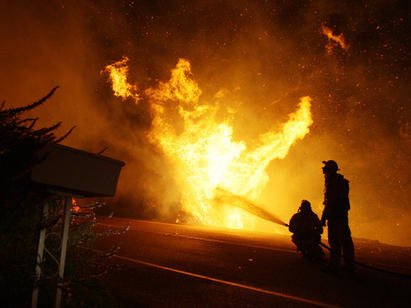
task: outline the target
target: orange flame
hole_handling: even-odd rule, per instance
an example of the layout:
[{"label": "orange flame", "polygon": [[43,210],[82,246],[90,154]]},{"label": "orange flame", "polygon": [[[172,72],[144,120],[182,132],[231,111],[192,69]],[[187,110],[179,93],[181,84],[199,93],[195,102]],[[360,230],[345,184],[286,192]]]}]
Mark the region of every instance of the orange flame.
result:
[{"label": "orange flame", "polygon": [[332,42],[333,42],[339,45],[342,49],[346,51],[349,49],[349,45],[346,44],[345,41],[343,34],[338,35],[338,36],[333,34],[333,31],[324,25],[322,25],[321,29],[323,34],[326,35],[329,41],[327,45],[326,46],[328,53],[331,53],[332,51],[333,46]]},{"label": "orange flame", "polygon": [[108,65],[104,71],[101,71],[101,73],[108,72],[110,76],[110,79],[114,93],[117,97],[121,97],[124,101],[127,97],[131,97],[135,99],[136,103],[140,100],[139,95],[135,92],[137,92],[137,85],[130,85],[127,81],[128,73],[129,67],[128,69],[127,62],[129,61],[128,57],[124,56],[122,61],[119,61],[111,65]]},{"label": "orange flame", "polygon": [[[265,170],[271,161],[276,158],[283,159],[287,154],[289,149],[298,139],[302,139],[309,131],[312,120],[310,109],[311,105],[311,97],[302,97],[298,110],[289,115],[289,121],[283,124],[281,132],[270,131],[260,136],[260,144],[254,149],[248,149],[244,141],[237,142],[233,140],[233,130],[232,121],[234,116],[232,110],[227,110],[226,119],[222,122],[216,121],[216,115],[221,107],[219,104],[215,105],[200,103],[201,90],[193,77],[190,64],[187,60],[180,59],[176,67],[171,73],[171,79],[166,83],[161,82],[156,89],[147,89],[145,93],[150,102],[152,118],[152,126],[148,137],[151,143],[155,144],[162,148],[174,171],[176,180],[181,188],[182,200],[181,198],[182,210],[192,215],[195,221],[205,224],[235,228],[253,229],[256,222],[255,217],[241,209],[213,201],[218,193],[217,187],[238,195],[246,196],[252,200],[258,197],[264,188],[269,178]],[[223,92],[218,92],[215,97],[221,100]]]},{"label": "orange flame", "polygon": [[72,204],[72,211],[76,213],[78,213],[80,211],[80,207],[78,206],[77,202],[73,197]]}]

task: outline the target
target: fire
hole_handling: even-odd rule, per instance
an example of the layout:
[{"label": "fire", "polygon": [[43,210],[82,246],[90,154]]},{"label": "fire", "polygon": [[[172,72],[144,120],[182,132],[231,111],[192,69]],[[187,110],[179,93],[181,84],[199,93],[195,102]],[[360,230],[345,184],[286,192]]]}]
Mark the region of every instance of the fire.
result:
[{"label": "fire", "polygon": [[78,205],[76,200],[74,198],[72,201],[72,211],[76,213],[80,212],[80,207]]},{"label": "fire", "polygon": [[108,72],[110,76],[110,82],[111,80],[113,90],[115,95],[124,99],[128,98],[126,97],[131,97],[135,99],[137,104],[139,100],[139,95],[136,93],[138,88],[134,85],[130,85],[127,81],[128,74],[128,70],[127,62],[129,61],[128,57],[123,57],[123,60],[107,66],[105,70],[100,73]]},{"label": "fire", "polygon": [[333,34],[333,31],[324,25],[322,25],[321,29],[323,34],[326,35],[329,41],[329,42],[326,47],[329,54],[330,53],[331,53],[333,46],[332,41],[340,46],[343,50],[347,51],[349,47],[345,42],[345,40],[343,34],[338,35],[338,36]]},{"label": "fire", "polygon": [[[157,88],[149,88],[144,92],[151,106],[152,126],[148,136],[150,142],[160,147],[163,151],[174,171],[176,180],[180,186],[182,210],[192,215],[195,221],[203,224],[235,228],[254,229],[256,217],[239,208],[216,201],[223,190],[238,195],[245,196],[251,200],[256,199],[264,188],[269,178],[265,171],[271,160],[284,158],[295,141],[303,138],[309,131],[312,120],[310,109],[311,105],[311,97],[302,97],[298,110],[289,115],[289,120],[282,127],[281,131],[270,131],[260,135],[258,147],[248,149],[245,141],[233,141],[233,126],[234,112],[227,108],[225,120],[219,122],[216,118],[217,112],[221,112],[224,106],[220,103],[214,104],[200,102],[201,91],[191,71],[190,63],[186,60],[180,59],[175,69],[171,70],[171,79],[165,83],[161,82]],[[224,97],[224,90],[214,95],[218,102]],[[116,79],[126,81],[123,77]],[[124,88],[131,88],[128,84]]]}]

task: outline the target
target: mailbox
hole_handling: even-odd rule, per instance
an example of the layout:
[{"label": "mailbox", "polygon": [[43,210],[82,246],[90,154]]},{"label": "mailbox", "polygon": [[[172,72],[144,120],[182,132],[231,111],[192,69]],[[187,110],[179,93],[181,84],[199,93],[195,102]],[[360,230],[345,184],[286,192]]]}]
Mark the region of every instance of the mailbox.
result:
[{"label": "mailbox", "polygon": [[46,155],[44,161],[37,165],[32,169],[31,178],[35,183],[45,185],[49,188],[75,196],[90,197],[111,197],[115,195],[118,179],[121,169],[125,164],[122,162],[111,158],[61,145],[53,143],[49,143],[39,153],[40,157]]},{"label": "mailbox", "polygon": [[[54,190],[58,194],[66,196],[66,200],[64,209],[63,226],[61,241],[59,268],[59,277],[61,281],[64,276],[64,271],[72,203],[72,197],[112,197],[115,195],[118,179],[121,169],[125,164],[120,161],[93,153],[83,151],[54,143],[50,143],[40,150],[38,156],[45,159],[33,167],[31,174],[31,180],[37,185],[43,186],[50,190]],[[46,230],[44,227],[40,232],[38,248],[38,259],[43,260],[44,245],[46,234]],[[57,288],[55,300],[55,308],[60,308],[62,292],[61,288]],[[36,286],[33,291],[32,302],[32,307],[37,307],[37,302],[39,289]],[[41,276],[42,268],[37,264],[36,269],[36,279]],[[48,203],[43,208],[44,215],[47,215],[48,209]]]}]

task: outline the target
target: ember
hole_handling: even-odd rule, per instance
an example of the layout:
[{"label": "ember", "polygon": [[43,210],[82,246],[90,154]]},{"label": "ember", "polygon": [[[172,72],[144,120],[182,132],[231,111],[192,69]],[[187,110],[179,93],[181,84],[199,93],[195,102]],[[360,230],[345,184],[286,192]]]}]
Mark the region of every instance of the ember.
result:
[{"label": "ember", "polygon": [[349,48],[349,47],[345,42],[344,36],[343,34],[337,35],[334,34],[333,31],[324,25],[322,25],[321,29],[323,34],[327,36],[328,40],[329,40],[327,45],[326,46],[328,53],[331,53],[334,46],[335,45],[339,45],[343,50],[347,51]]}]

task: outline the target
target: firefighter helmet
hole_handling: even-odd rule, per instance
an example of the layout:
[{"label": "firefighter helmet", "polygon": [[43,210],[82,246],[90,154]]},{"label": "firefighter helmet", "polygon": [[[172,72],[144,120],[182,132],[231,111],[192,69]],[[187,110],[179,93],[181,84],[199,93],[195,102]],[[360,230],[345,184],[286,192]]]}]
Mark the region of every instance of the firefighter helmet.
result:
[{"label": "firefighter helmet", "polygon": [[323,168],[324,171],[328,171],[335,172],[339,170],[337,163],[333,160],[329,160],[327,161],[323,161],[323,164],[325,164]]},{"label": "firefighter helmet", "polygon": [[302,200],[300,207],[301,210],[306,210],[311,209],[311,204],[310,202],[306,200]]}]

